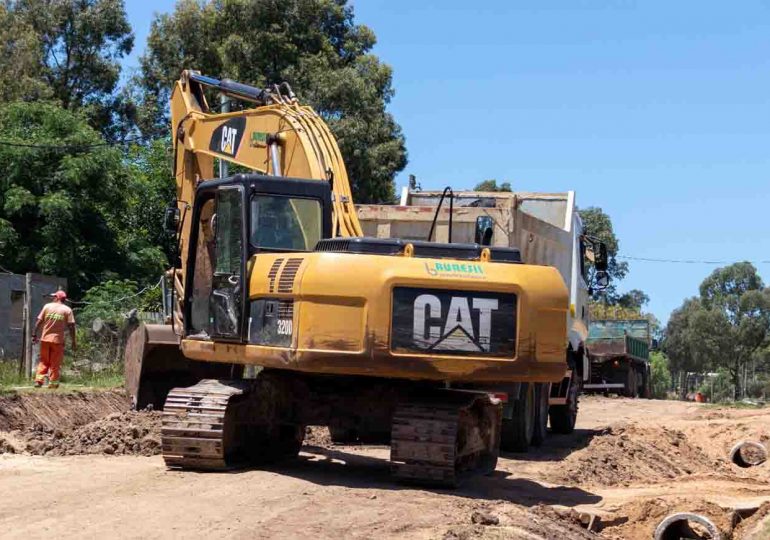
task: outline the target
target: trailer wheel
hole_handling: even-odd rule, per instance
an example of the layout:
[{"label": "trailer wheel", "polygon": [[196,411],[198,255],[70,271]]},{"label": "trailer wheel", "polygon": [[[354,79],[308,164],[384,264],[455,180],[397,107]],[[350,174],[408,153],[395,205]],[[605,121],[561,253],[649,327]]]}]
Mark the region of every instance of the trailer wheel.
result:
[{"label": "trailer wheel", "polygon": [[648,399],[652,399],[652,388],[651,373],[648,367],[644,372],[643,381],[644,379],[643,392],[643,398]]},{"label": "trailer wheel", "polygon": [[579,389],[578,385],[579,383],[576,370],[573,369],[570,381],[570,387],[567,396],[567,403],[564,405],[558,405],[550,406],[549,411],[550,424],[552,432],[560,434],[570,434],[574,431],[578,412]]},{"label": "trailer wheel", "polygon": [[523,397],[512,401],[512,418],[503,420],[502,425],[500,446],[502,450],[512,452],[526,452],[532,442],[535,429],[535,418],[536,414],[535,397],[535,385],[523,382],[522,389]]},{"label": "trailer wheel", "polygon": [[532,442],[532,446],[540,446],[545,440],[547,436],[548,414],[549,408],[550,384],[546,383],[536,384],[535,393],[535,402],[536,406]]},{"label": "trailer wheel", "polygon": [[631,398],[636,398],[638,394],[637,380],[635,368],[632,364],[628,364],[627,377],[625,392],[625,396]]}]

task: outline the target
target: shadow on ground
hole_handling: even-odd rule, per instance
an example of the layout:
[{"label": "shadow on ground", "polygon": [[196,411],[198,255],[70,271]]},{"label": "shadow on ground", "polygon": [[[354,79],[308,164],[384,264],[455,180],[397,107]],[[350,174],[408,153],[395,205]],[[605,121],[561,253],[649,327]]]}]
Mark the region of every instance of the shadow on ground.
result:
[{"label": "shadow on ground", "polygon": [[[505,500],[519,505],[531,507],[541,504],[572,506],[598,503],[602,497],[579,488],[562,486],[546,486],[528,479],[518,478],[505,471],[495,471],[492,475],[477,477],[469,480],[459,488],[454,490],[410,485],[398,483],[391,478],[388,459],[382,457],[349,452],[343,447],[332,449],[306,446],[298,460],[277,465],[269,468],[273,472],[298,478],[323,486],[337,486],[358,489],[408,490],[417,489],[450,494],[471,499],[492,500]],[[388,450],[384,447],[380,447],[384,451]]]}]

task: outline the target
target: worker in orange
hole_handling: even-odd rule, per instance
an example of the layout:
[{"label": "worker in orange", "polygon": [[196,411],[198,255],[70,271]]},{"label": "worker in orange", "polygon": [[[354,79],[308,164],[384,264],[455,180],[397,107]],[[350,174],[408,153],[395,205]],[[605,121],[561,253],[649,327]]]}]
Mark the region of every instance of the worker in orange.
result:
[{"label": "worker in orange", "polygon": [[39,389],[43,384],[47,375],[49,379],[49,388],[53,389],[58,388],[67,330],[69,331],[73,352],[76,348],[75,321],[73,311],[64,302],[67,297],[65,291],[59,290],[51,295],[54,299],[44,306],[38,317],[32,338],[34,343],[40,342],[40,360],[35,379],[35,387]]}]

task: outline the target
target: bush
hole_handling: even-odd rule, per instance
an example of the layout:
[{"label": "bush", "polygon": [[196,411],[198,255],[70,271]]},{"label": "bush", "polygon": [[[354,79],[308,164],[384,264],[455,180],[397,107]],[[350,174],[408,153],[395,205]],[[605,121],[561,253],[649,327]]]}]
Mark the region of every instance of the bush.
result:
[{"label": "bush", "polygon": [[721,369],[713,376],[708,376],[697,390],[706,397],[709,402],[716,403],[729,401],[733,401],[734,390],[730,374],[726,369]]},{"label": "bush", "polygon": [[[129,280],[110,280],[93,287],[87,291],[82,300],[82,306],[76,308],[78,348],[76,353],[70,353],[70,360],[68,367],[74,375],[91,377],[106,371],[115,370],[115,364],[119,364],[123,355],[128,324],[127,314],[134,309],[141,312],[152,311],[156,312],[161,310],[161,289],[157,285],[140,289],[137,283]],[[94,322],[98,319],[102,322],[98,332],[94,331]]]},{"label": "bush", "polygon": [[661,352],[656,351],[651,354],[650,360],[651,364],[651,375],[652,397],[656,399],[665,399],[672,383],[671,374],[667,357]]}]

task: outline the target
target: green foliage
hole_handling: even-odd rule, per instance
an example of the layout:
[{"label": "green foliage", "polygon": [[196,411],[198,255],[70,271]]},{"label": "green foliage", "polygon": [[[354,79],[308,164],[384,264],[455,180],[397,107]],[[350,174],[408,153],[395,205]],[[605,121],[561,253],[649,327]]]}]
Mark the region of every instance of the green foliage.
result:
[{"label": "green foliage", "polygon": [[740,397],[740,379],[744,366],[766,347],[770,338],[770,291],[766,289],[755,268],[749,263],[738,263],[715,270],[701,285],[699,298],[688,299],[681,307],[672,314],[666,329],[665,349],[677,370],[702,372],[712,369],[724,369],[730,374],[735,400]]},{"label": "green foliage", "polygon": [[672,378],[668,360],[665,355],[658,351],[653,351],[650,356],[651,379],[652,391],[652,397],[656,399],[665,399],[672,384]]},{"label": "green foliage", "polygon": [[728,371],[724,369],[719,369],[716,374],[708,376],[699,387],[697,391],[704,395],[709,402],[714,403],[721,403],[730,400],[733,396],[733,387],[730,375]]},{"label": "green foliage", "polygon": [[77,310],[78,322],[81,327],[90,327],[92,322],[97,318],[108,324],[121,325],[125,319],[125,315],[132,309],[147,310],[158,308],[159,296],[151,291],[143,291],[140,295],[137,283],[129,280],[109,280],[89,289],[82,298],[83,307]]},{"label": "green foliage", "polygon": [[510,182],[503,182],[498,187],[496,179],[489,179],[481,182],[474,187],[474,191],[489,192],[512,192],[512,190]]},{"label": "green foliage", "polygon": [[0,87],[6,100],[52,98],[67,109],[83,111],[93,126],[109,136],[117,136],[124,128],[123,123],[114,121],[132,114],[132,106],[124,97],[114,94],[120,75],[120,59],[132,52],[133,37],[122,0],[19,0],[12,2],[6,1],[0,12],[0,21],[7,28],[0,33],[0,42],[11,55],[0,61],[0,67],[4,67],[4,59],[8,64],[6,69],[0,69]]},{"label": "green foliage", "polygon": [[144,283],[158,278],[167,262],[162,247],[157,246],[162,216],[158,200],[168,196],[168,177],[158,172],[160,146],[138,149],[132,162],[127,162],[119,149],[105,146],[102,136],[90,127],[82,114],[73,113],[51,104],[17,102],[0,106],[0,130],[5,140],[44,147],[0,146],[0,170],[5,171],[0,183],[0,259],[8,270],[21,273],[32,271],[66,277],[75,296],[97,282],[114,277],[133,278]]},{"label": "green foliage", "polygon": [[353,8],[344,0],[219,0],[204,2],[181,0],[173,13],[155,16],[148,39],[147,52],[141,59],[142,73],[137,83],[141,89],[140,126],[145,133],[166,134],[168,130],[168,102],[170,90],[183,69],[195,69],[212,76],[228,78],[262,87],[285,80],[290,83],[303,103],[309,103],[329,125],[339,142],[357,203],[389,201],[394,198],[393,177],[406,166],[406,152],[401,129],[385,108],[394,94],[391,69],[370,52],[376,41],[371,29],[354,23]]}]

